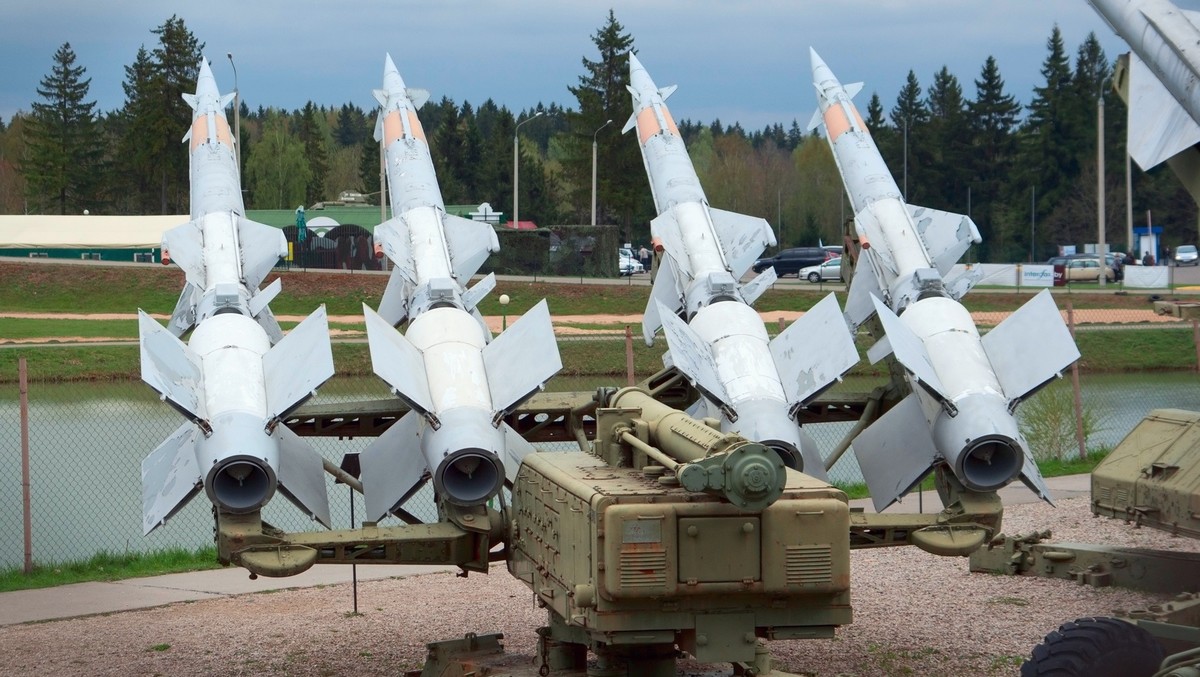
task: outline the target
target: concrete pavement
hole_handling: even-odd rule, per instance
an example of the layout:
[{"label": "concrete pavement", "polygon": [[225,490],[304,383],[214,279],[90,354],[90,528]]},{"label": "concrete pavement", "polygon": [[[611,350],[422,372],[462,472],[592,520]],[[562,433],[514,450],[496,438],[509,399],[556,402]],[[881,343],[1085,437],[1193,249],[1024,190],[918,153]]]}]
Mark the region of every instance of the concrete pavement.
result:
[{"label": "concrete pavement", "polygon": [[[315,565],[301,575],[280,579],[261,577],[251,580],[246,569],[230,568],[172,574],[107,582],[89,582],[39,589],[0,593],[0,626],[149,608],[185,601],[195,601],[257,592],[350,583],[352,574],[349,565]],[[359,581],[383,579],[458,570],[450,566],[361,565],[357,568]],[[1091,478],[1085,474],[1050,478],[1046,480],[1055,500],[1089,495]],[[890,508],[889,512],[911,513],[940,511],[942,505],[935,491],[926,491],[920,498],[914,493]],[[1039,500],[1019,481],[999,491],[1005,506]],[[855,499],[851,505],[873,513],[870,499]]]}]

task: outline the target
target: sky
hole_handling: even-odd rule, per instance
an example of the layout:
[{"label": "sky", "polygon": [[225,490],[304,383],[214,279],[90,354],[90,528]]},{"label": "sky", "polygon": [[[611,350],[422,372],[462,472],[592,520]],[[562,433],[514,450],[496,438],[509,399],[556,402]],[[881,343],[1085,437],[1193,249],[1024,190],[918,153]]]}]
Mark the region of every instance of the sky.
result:
[{"label": "sky", "polygon": [[[1071,58],[1090,31],[1095,33],[1110,60],[1128,50],[1085,0],[843,0],[819,3],[803,0],[361,0],[357,2],[193,0],[163,3],[146,0],[6,0],[0,8],[0,115],[5,122],[37,100],[37,83],[51,71],[54,52],[68,41],[91,79],[90,96],[102,113],[124,105],[122,83],[140,45],[153,50],[158,37],[150,32],[176,13],[204,46],[221,92],[235,88],[234,69],[226,55],[232,52],[242,97],[248,105],[297,109],[309,101],[336,108],[347,102],[374,109],[373,89],[381,86],[384,55],[390,53],[408,86],[428,89],[434,102],[445,96],[477,106],[489,98],[515,112],[551,103],[574,109],[578,103],[568,90],[584,73],[582,58],[599,58],[592,39],[611,11],[633,41],[640,59],[658,86],[679,85],[669,104],[675,119],[741,125],[750,132],[774,124],[806,126],[816,106],[808,48],[813,46],[843,83],[865,82],[860,107],[876,92],[889,111],[911,69],[924,89],[944,65],[960,80],[966,99],[975,97],[975,82],[988,55],[995,57],[1008,92],[1025,104],[1038,84],[1051,30],[1057,23]],[[1200,0],[1176,0],[1185,9],[1200,9]]]}]

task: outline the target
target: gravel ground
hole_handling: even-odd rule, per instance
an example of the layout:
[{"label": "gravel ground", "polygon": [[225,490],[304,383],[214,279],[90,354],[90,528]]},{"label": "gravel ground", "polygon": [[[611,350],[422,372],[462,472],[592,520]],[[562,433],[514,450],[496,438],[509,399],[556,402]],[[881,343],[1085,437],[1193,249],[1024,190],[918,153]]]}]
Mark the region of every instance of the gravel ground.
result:
[{"label": "gravel ground", "polygon": [[[512,663],[528,665],[534,652],[534,629],[546,620],[527,588],[498,567],[489,576],[441,574],[359,583],[359,615],[353,615],[350,585],[245,595],[99,616],[0,628],[0,674],[119,675],[343,675],[396,675],[421,665],[427,642],[458,637],[468,632],[502,632]],[[938,558],[909,547],[852,553],[854,623],[839,629],[834,639],[774,642],[771,649],[782,668],[808,675],[1011,675],[1045,634],[1067,620],[1145,606],[1164,597],[1111,589],[1093,589],[1065,581],[969,574],[965,558]],[[1008,534],[1053,528],[1056,540],[1195,551],[1200,550],[1200,542],[1090,516],[1085,498],[1063,500],[1057,509],[1036,503],[1008,507],[1004,525]]]}]

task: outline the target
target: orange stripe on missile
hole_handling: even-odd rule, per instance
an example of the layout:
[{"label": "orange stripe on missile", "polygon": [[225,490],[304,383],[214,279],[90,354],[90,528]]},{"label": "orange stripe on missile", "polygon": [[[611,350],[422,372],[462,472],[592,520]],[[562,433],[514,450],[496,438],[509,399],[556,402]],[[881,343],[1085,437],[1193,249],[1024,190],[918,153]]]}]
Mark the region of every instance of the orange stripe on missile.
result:
[{"label": "orange stripe on missile", "polygon": [[637,126],[639,134],[639,142],[644,145],[649,139],[660,132],[661,128],[659,125],[652,106],[648,106],[638,113],[637,120]]},{"label": "orange stripe on missile", "polygon": [[385,116],[383,125],[384,139],[383,139],[385,147],[398,140],[403,137],[403,126],[399,110],[392,110]]},{"label": "orange stripe on missile", "polygon": [[232,149],[233,147],[233,141],[231,135],[231,131],[227,121],[223,115],[221,115],[216,117],[216,128],[217,140]]},{"label": "orange stripe on missile", "polygon": [[190,145],[190,150],[193,151],[206,141],[207,137],[207,115],[199,115],[193,122],[191,130]]},{"label": "orange stripe on missile", "polygon": [[679,137],[679,132],[668,109],[665,105],[661,107],[662,114],[667,126],[667,128],[674,136]]},{"label": "orange stripe on missile", "polygon": [[423,128],[414,110],[408,108],[407,112],[410,126],[410,131],[415,138],[425,143],[427,143]]},{"label": "orange stripe on missile", "polygon": [[830,143],[835,142],[844,133],[850,130],[850,122],[846,116],[842,106],[835,103],[827,108],[824,114],[824,118]]},{"label": "orange stripe on missile", "polygon": [[851,105],[851,109],[854,115],[857,124],[857,128],[865,135],[870,136],[870,132],[868,128],[865,124],[858,111],[856,107],[852,106]]}]

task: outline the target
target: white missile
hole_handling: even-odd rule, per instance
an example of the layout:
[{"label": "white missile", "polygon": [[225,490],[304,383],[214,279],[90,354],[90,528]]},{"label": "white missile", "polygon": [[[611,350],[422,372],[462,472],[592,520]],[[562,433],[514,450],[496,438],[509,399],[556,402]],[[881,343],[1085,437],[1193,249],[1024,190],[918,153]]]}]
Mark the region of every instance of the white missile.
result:
[{"label": "white missile", "polygon": [[630,87],[634,110],[623,131],[636,130],[658,215],[651,223],[651,231],[664,247],[663,267],[655,279],[643,323],[643,334],[650,345],[661,325],[669,342],[669,359],[704,395],[692,413],[720,418],[722,431],[733,431],[774,448],[787,466],[826,480],[824,465],[814,442],[802,431],[795,417],[799,408],[840,378],[858,359],[852,336],[845,327],[833,293],[771,341],[762,320],[750,305],[775,281],[774,269],[769,269],[744,286],[737,283],[766,246],[777,242],[765,219],[710,208],[680,134],[664,102],[675,90],[675,86],[658,89],[636,56],[630,53]]},{"label": "white missile", "polygon": [[1091,5],[1132,50],[1129,62],[1128,153],[1145,171],[1200,144],[1200,57],[1195,48],[1200,42],[1200,12],[1182,10],[1167,0],[1089,0]]},{"label": "white missile", "polygon": [[[499,493],[506,478],[513,479],[521,459],[534,448],[501,420],[562,368],[546,302],[542,300],[494,341],[475,306],[496,284],[492,274],[467,291],[463,287],[491,252],[498,251],[498,241],[492,226],[446,214],[425,134],[416,112],[428,96],[426,91],[406,88],[389,54],[385,62],[383,88],[374,92],[381,107],[375,137],[384,145],[393,218],[375,228],[375,239],[394,267],[377,314],[364,305],[373,369],[412,410],[366,449],[360,458],[368,519],[378,520],[408,499],[429,469],[437,496],[456,505],[477,506]],[[408,320],[405,336],[393,327]]]},{"label": "white missile", "polygon": [[[267,304],[280,290],[279,280],[261,291],[258,286],[288,248],[283,231],[245,219],[233,139],[223,110],[233,95],[221,96],[206,60],[201,61],[196,93],[183,95],[193,110],[193,122],[183,141],[190,141],[190,221],[163,234],[163,263],[173,260],[185,271],[186,285],[167,329],[139,310],[142,378],[188,420],[142,462],[144,530],[147,534],[181,508],[203,486],[210,500],[225,512],[244,513],[262,508],[278,488],[297,506],[328,527],[329,511],[321,457],[279,421],[334,374],[325,308],[318,309],[284,338]],[[178,338],[195,327],[186,345]]]},{"label": "white missile", "polygon": [[1012,413],[1018,404],[1057,376],[1080,355],[1048,291],[1041,292],[992,331],[981,337],[968,311],[958,302],[975,281],[970,275],[947,283],[943,278],[970,244],[981,241],[974,223],[966,216],[907,205],[851,99],[862,84],[843,87],[816,52],[810,50],[819,108],[809,128],[823,125],[855,214],[855,224],[862,247],[846,306],[847,322],[855,328],[877,313],[887,336],[867,352],[873,363],[892,353],[905,370],[913,392],[855,438],[853,447],[876,508],[881,511],[913,487],[939,463],[946,463],[965,487],[976,491],[993,491],[1018,478],[1047,502],[1051,499]]}]

